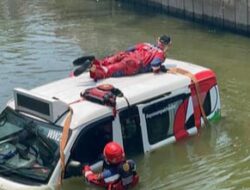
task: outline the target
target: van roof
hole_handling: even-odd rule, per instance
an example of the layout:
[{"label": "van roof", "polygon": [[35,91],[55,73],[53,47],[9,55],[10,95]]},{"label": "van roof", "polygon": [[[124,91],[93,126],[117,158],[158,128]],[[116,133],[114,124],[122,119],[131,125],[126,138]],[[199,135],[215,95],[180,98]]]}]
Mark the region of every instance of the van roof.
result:
[{"label": "van roof", "polygon": [[[71,103],[80,100],[80,93],[89,88],[97,86],[101,84],[111,84],[122,91],[124,95],[128,100],[131,105],[140,102],[147,100],[160,95],[164,93],[173,91],[180,88],[187,87],[190,83],[190,79],[182,75],[178,75],[167,73],[162,73],[156,74],[152,73],[140,74],[133,76],[124,77],[116,78],[111,78],[100,80],[97,82],[90,78],[88,73],[85,73],[79,76],[71,78],[67,78],[57,81],[32,89],[31,91],[45,97],[57,98],[66,103],[70,105],[73,110],[73,114],[71,126],[72,129],[77,127],[85,123],[88,123],[105,115],[112,115],[112,110],[111,108],[87,101],[82,101],[75,103]],[[207,69],[203,67],[185,62],[170,59],[166,59],[164,64],[169,65],[175,65],[178,67],[185,69],[194,74]],[[128,106],[124,98],[117,98],[117,109]],[[58,125],[63,125],[65,117],[59,121]]]}]

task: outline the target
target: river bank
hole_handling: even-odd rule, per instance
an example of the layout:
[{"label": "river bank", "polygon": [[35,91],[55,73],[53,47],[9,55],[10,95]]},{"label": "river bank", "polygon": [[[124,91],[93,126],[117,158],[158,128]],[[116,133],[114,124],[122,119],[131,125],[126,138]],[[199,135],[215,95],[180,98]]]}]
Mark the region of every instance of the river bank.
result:
[{"label": "river bank", "polygon": [[192,21],[201,23],[207,25],[212,25],[222,29],[224,29],[246,35],[250,37],[250,0],[122,0],[128,3],[132,4],[136,6],[144,6],[162,13],[184,18]]}]

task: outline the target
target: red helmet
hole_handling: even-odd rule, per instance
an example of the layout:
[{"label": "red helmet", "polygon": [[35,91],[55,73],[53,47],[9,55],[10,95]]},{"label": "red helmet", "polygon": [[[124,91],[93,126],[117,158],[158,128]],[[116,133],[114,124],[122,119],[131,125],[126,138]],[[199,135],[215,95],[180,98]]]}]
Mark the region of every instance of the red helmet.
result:
[{"label": "red helmet", "polygon": [[123,149],[118,143],[114,142],[109,142],[104,148],[103,153],[108,162],[112,164],[117,164],[123,161],[125,157],[124,151]]}]

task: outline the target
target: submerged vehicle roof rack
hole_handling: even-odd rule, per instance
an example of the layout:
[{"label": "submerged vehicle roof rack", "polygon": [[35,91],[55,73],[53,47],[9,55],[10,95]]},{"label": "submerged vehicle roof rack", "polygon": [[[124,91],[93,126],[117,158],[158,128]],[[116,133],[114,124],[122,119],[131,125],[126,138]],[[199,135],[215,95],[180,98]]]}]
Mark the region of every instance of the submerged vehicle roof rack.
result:
[{"label": "submerged vehicle roof rack", "polygon": [[69,110],[69,105],[64,102],[55,98],[45,97],[35,93],[34,92],[19,88],[15,88],[14,91],[14,95],[15,109],[38,117],[49,121],[54,123],[59,117]]}]

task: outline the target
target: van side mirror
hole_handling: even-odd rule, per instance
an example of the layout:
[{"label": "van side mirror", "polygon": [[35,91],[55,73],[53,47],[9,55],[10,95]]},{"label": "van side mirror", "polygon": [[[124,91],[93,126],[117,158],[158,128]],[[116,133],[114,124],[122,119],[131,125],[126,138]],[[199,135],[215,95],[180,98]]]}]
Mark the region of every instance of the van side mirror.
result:
[{"label": "van side mirror", "polygon": [[66,173],[65,177],[67,178],[71,177],[75,177],[82,176],[82,169],[83,165],[78,161],[74,160],[70,160],[66,167]]}]

